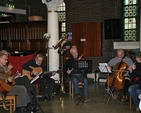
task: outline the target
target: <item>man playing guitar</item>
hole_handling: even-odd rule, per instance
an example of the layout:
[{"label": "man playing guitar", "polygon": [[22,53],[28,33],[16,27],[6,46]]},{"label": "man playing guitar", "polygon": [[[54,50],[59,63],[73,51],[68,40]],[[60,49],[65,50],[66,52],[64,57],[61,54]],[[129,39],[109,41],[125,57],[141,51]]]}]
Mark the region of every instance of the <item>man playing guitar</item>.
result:
[{"label": "man playing guitar", "polygon": [[[27,92],[27,89],[22,85],[17,85],[15,84],[9,85],[6,83],[12,83],[13,81],[13,77],[11,76],[7,76],[6,72],[8,72],[8,70],[6,71],[4,67],[5,67],[7,62],[8,58],[7,54],[3,53],[3,51],[0,51],[0,78],[1,82],[0,82],[2,89],[7,89],[7,86],[12,88],[10,89],[12,90],[7,90],[10,91],[8,94],[14,94],[18,96],[17,103],[16,111],[13,113],[21,113],[21,107],[26,107],[29,102],[31,101]],[[8,66],[9,70],[13,67],[11,66],[12,65]],[[18,76],[20,75],[18,72]]]},{"label": "man playing guitar", "polygon": [[[44,98],[48,100],[52,100],[53,99],[52,95],[54,87],[55,81],[54,79],[50,78],[51,76],[56,74],[56,72],[54,71],[52,72],[47,74],[43,74],[43,75],[43,77],[41,77],[34,82],[34,84],[39,84],[40,86],[39,94],[43,96]],[[43,55],[41,54],[37,54],[35,60],[31,60],[25,64],[23,66],[23,72],[24,70],[29,71],[28,75],[27,73],[23,73],[23,74],[28,76],[29,79],[31,79],[38,75],[41,71],[44,73],[46,70],[47,72],[47,70],[44,64],[43,63]],[[48,87],[47,85],[48,83]]]}]

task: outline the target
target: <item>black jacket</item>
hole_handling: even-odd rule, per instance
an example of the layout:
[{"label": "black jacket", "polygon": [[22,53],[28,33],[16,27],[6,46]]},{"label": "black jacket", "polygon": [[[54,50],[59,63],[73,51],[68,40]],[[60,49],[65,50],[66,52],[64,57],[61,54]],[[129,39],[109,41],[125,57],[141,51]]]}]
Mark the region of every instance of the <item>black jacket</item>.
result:
[{"label": "black jacket", "polygon": [[[141,89],[141,63],[136,63],[135,66],[136,64],[136,69],[134,70],[130,73],[129,74],[131,78],[133,83],[131,84],[139,84],[139,87],[137,88]],[[138,78],[138,80],[136,81],[134,81],[137,76]]]},{"label": "black jacket", "polygon": [[[66,63],[65,63],[63,68],[64,68],[64,71],[67,74],[67,71],[69,69],[69,70],[72,70],[72,72],[70,73],[70,75],[68,75],[70,77],[71,74],[73,73],[73,74],[77,74],[77,73],[84,73],[79,68],[77,64],[77,60],[74,59],[72,55],[69,59],[67,59]],[[73,70],[72,69],[73,69]]]}]

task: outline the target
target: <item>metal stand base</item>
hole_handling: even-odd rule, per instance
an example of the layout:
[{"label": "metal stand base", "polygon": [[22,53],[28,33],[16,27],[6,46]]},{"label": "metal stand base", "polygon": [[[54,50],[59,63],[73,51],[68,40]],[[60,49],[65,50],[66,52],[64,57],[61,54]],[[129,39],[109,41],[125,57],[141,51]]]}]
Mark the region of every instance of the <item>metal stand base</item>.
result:
[{"label": "metal stand base", "polygon": [[106,90],[109,95],[108,100],[107,98],[106,106],[108,104],[111,98],[111,97],[116,100],[119,104],[123,104],[114,96],[114,90],[109,88],[107,89]]},{"label": "metal stand base", "polygon": [[76,105],[77,107],[81,101],[83,103],[90,101],[94,101],[89,98],[85,99],[85,96],[82,95],[81,97],[76,99],[76,101],[78,101]]},{"label": "metal stand base", "polygon": [[24,111],[27,113],[38,113],[38,111],[41,111],[41,113],[44,113],[41,107],[42,106],[38,104],[37,100],[36,98],[33,102],[29,103],[27,107]]}]

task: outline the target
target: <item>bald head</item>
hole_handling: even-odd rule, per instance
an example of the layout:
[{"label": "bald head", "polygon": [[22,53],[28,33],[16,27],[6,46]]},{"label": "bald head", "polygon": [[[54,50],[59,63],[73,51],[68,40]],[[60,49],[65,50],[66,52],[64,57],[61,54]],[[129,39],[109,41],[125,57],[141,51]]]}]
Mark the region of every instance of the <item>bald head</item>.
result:
[{"label": "bald head", "polygon": [[70,50],[70,54],[75,58],[79,57],[78,56],[78,51],[76,47],[72,47]]},{"label": "bald head", "polygon": [[117,52],[117,56],[120,60],[121,59],[124,57],[124,51],[122,49],[118,49]]}]

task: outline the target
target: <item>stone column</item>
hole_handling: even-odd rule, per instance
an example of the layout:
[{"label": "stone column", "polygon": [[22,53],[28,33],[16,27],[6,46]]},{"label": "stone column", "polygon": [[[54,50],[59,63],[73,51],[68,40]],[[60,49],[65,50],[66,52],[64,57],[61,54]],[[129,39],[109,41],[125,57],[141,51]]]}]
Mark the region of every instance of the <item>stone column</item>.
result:
[{"label": "stone column", "polygon": [[[48,53],[49,59],[49,71],[51,71],[58,70],[60,66],[59,65],[59,54],[58,54],[56,49],[55,51],[52,47],[59,39],[59,34],[58,19],[58,15],[57,11],[58,9],[58,5],[63,3],[63,0],[42,0],[42,3],[45,4],[46,4],[48,11],[48,18],[47,27],[48,25],[47,30],[49,34],[50,32],[51,36],[51,37],[49,41],[48,45],[50,49],[49,50],[49,55]],[[59,78],[59,74],[55,74],[57,75],[50,77],[56,80],[60,80]]]}]

